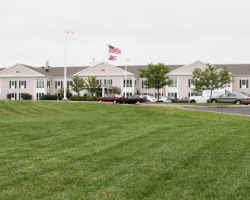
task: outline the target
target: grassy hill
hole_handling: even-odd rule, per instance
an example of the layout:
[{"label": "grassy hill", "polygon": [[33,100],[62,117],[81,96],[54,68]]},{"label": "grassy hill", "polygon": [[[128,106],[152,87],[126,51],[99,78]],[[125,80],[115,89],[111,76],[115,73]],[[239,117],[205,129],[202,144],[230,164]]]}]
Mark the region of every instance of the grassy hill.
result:
[{"label": "grassy hill", "polygon": [[139,105],[120,105],[105,103],[69,102],[17,101],[0,101],[0,199],[93,199],[215,199],[249,199],[250,193],[250,133],[250,118],[246,117],[184,110],[176,108],[147,107]]}]

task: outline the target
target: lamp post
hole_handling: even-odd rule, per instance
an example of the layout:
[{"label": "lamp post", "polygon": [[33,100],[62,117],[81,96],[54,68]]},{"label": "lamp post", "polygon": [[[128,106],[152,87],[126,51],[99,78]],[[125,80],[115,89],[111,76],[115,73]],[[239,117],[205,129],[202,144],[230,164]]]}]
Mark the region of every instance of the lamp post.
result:
[{"label": "lamp post", "polygon": [[65,58],[64,73],[64,96],[63,101],[67,101],[67,95],[65,94],[67,94],[66,90],[67,92],[67,36],[68,34],[72,34],[75,32],[71,31],[66,31],[65,34]]}]

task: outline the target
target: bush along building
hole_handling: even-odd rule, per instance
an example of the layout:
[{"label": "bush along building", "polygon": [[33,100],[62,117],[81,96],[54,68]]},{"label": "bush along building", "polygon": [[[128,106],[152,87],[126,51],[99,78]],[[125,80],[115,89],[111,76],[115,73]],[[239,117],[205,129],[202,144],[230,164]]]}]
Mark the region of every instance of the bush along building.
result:
[{"label": "bush along building", "polygon": [[[22,100],[25,98],[30,98],[34,100],[40,100],[43,95],[54,95],[59,96],[64,87],[64,67],[50,67],[47,61],[45,67],[35,67],[23,64],[16,64],[8,68],[0,68],[0,99]],[[75,94],[70,85],[73,76],[78,76],[84,79],[94,76],[101,86],[94,94],[94,96],[104,96],[107,94],[113,93],[114,88],[122,93],[119,93],[124,96],[130,96],[134,94],[138,94],[145,95],[149,94],[153,95],[157,95],[157,90],[153,88],[147,88],[145,84],[145,79],[139,77],[140,72],[139,69],[146,69],[148,65],[122,66],[116,66],[105,62],[101,62],[91,66],[71,67],[67,67],[67,87],[68,93]],[[160,91],[161,95],[181,98],[190,96],[193,92],[194,88],[194,83],[192,71],[196,68],[203,70],[207,67],[206,63],[199,61],[197,61],[187,65],[166,65],[171,69],[168,75],[173,81],[172,85],[163,87]],[[230,91],[250,93],[249,85],[250,75],[250,64],[212,64],[221,68],[227,68],[232,77],[232,83],[225,85],[225,88]],[[80,96],[87,96],[91,94],[85,89],[79,92]]]}]

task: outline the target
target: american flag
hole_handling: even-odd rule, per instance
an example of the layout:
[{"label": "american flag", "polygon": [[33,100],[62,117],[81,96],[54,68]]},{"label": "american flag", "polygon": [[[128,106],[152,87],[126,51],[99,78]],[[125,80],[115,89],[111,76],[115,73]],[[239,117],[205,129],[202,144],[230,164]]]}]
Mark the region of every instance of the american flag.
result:
[{"label": "american flag", "polygon": [[117,61],[117,56],[110,55],[109,60],[115,61],[116,59]]},{"label": "american flag", "polygon": [[121,50],[120,49],[110,45],[108,45],[109,47],[109,53],[120,54],[121,54]]}]

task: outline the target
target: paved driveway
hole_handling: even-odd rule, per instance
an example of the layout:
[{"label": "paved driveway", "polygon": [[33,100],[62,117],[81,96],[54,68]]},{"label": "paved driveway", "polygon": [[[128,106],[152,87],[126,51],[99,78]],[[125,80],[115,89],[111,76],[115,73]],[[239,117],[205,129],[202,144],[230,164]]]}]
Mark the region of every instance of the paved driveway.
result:
[{"label": "paved driveway", "polygon": [[230,107],[228,106],[222,107],[224,106],[216,107],[211,107],[195,106],[181,106],[182,108],[187,109],[194,110],[198,110],[212,112],[225,113],[232,114],[245,115],[250,116],[250,106],[247,106],[243,105],[241,106],[234,106]]}]

